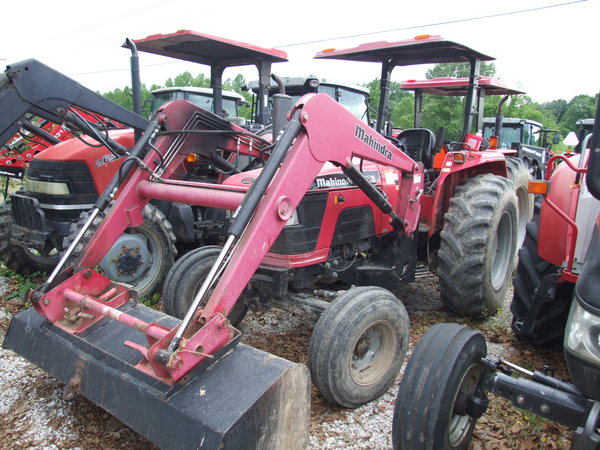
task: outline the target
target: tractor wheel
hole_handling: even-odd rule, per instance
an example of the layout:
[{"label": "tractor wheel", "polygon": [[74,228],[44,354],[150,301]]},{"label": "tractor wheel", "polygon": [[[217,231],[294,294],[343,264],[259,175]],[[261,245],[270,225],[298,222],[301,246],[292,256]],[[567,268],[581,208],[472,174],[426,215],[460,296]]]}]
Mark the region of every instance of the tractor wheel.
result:
[{"label": "tractor wheel", "polygon": [[480,378],[485,373],[480,361],[487,353],[486,342],[481,334],[467,327],[456,324],[436,324],[427,331],[417,344],[409,360],[401,381],[395,405],[392,428],[393,449],[467,449],[477,420],[484,411],[474,411],[469,400],[475,392]]},{"label": "tractor wheel", "polygon": [[404,305],[391,292],[379,287],[366,286],[352,288],[338,296],[327,308],[318,320],[311,337],[309,348],[309,365],[313,381],[320,392],[330,403],[350,408],[355,408],[380,396],[394,381],[401,367],[406,353],[409,337],[409,319]]},{"label": "tractor wheel", "polygon": [[[174,244],[176,240],[171,225],[160,210],[147,203],[142,212],[144,221],[141,225],[127,229],[117,240],[100,262],[99,267],[105,276],[114,281],[131,285],[140,295],[149,299],[160,289],[168,271],[173,264],[177,252]],[[96,231],[106,214],[100,212],[71,255],[70,260],[75,261],[81,254],[85,245]],[[87,220],[90,213],[86,211],[81,214],[79,221],[71,224],[69,236],[63,240],[64,248],[68,248]]]},{"label": "tractor wheel", "polygon": [[528,184],[532,177],[528,169],[523,161],[514,157],[506,157],[508,179],[512,181],[517,199],[518,213],[518,221],[517,248],[520,248],[525,237],[525,228],[528,222],[532,219],[534,208],[534,196],[528,192]]},{"label": "tractor wheel", "polygon": [[11,242],[11,228],[12,220],[10,200],[0,204],[0,258],[8,268],[19,274],[26,276],[36,272],[49,272],[53,270],[59,260],[59,252],[50,242],[41,251],[33,249],[17,244]]},{"label": "tractor wheel", "polygon": [[537,348],[558,348],[562,347],[564,332],[568,316],[573,287],[570,283],[558,283],[559,268],[539,257],[537,247],[539,224],[539,215],[527,225],[527,232],[523,246],[519,252],[519,262],[513,282],[514,292],[510,308],[513,315],[512,328],[518,338]]},{"label": "tractor wheel", "polygon": [[[182,320],[192,303],[204,280],[210,271],[221,250],[219,246],[205,246],[189,252],[176,262],[169,272],[164,283],[161,301],[166,313]],[[245,317],[248,307],[240,298],[227,317],[233,326],[237,326]]]},{"label": "tractor wheel", "polygon": [[490,174],[484,174],[466,180],[457,188],[444,217],[445,223],[441,235],[438,273],[440,278],[441,300],[451,309],[459,314],[471,316],[494,315],[502,304],[510,283],[515,261],[518,220],[517,205],[511,182],[505,178]]}]

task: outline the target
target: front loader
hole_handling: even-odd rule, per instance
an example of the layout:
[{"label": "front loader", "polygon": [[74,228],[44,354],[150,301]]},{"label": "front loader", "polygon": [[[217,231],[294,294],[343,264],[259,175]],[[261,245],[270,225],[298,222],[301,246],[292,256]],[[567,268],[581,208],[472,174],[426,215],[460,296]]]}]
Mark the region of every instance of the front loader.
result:
[{"label": "front loader", "polygon": [[[97,203],[97,211],[105,207],[120,186],[120,195],[75,264],[59,274],[57,270],[31,297],[34,307],[15,316],[3,344],[20,353],[112,413],[157,444],[176,447],[176,436],[196,445],[209,435],[213,420],[221,420],[220,414],[237,417],[241,424],[211,441],[207,440],[208,447],[240,445],[241,435],[253,440],[249,446],[260,446],[258,439],[268,433],[270,422],[285,424],[285,433],[272,431],[281,439],[292,425],[301,429],[307,412],[306,396],[298,405],[299,392],[307,396],[306,375],[297,367],[265,355],[255,358],[255,370],[249,360],[257,351],[237,343],[239,334],[226,319],[271,246],[327,160],[339,165],[375,206],[382,210],[397,234],[408,239],[416,227],[419,210],[417,199],[422,185],[421,166],[375,133],[361,134],[364,124],[326,95],[306,96],[295,108],[291,121],[273,148],[259,176],[245,189],[229,186],[184,182],[171,179],[173,172],[190,152],[209,156],[215,148],[232,153],[245,142],[248,132],[184,101],[169,102],[160,110],[130,153],[130,162]],[[175,326],[173,319],[135,303],[133,293],[92,270],[125,228],[140,224],[143,207],[152,198],[176,200],[236,211],[224,246],[181,323]],[[395,338],[394,317],[404,318],[402,305],[390,292],[377,288],[370,295],[392,319],[377,318],[367,339],[391,333]],[[354,156],[389,167],[391,203],[351,162]],[[389,366],[404,358],[402,353],[396,358],[376,358],[376,372],[370,374],[367,360],[357,362],[366,366],[354,374],[366,386],[383,371],[389,376]],[[239,411],[236,403],[266,389],[267,400],[254,399],[249,411]],[[295,392],[286,391],[281,374],[297,371]],[[180,410],[194,415],[189,424],[169,429]],[[217,392],[222,395],[220,405],[203,399]],[[325,131],[335,124],[340,132],[333,136]],[[407,334],[396,347],[406,350]],[[264,386],[275,378],[277,384],[268,391]],[[266,370],[277,372],[274,378],[263,375]],[[394,357],[395,347],[383,354]],[[399,367],[393,367],[391,383]],[[299,437],[293,445],[306,443]],[[127,183],[121,183],[131,169]]]}]

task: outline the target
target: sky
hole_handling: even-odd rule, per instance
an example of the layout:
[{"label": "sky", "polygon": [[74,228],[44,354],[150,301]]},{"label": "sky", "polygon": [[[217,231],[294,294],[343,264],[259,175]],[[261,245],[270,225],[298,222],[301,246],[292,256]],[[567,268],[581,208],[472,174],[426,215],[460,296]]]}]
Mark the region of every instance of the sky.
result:
[{"label": "sky", "polygon": [[[154,34],[166,34],[185,29],[206,33],[269,48],[287,51],[289,62],[273,64],[272,71],[280,76],[302,76],[315,75],[326,79],[363,84],[381,76],[378,64],[341,61],[314,60],[313,55],[326,48],[349,48],[366,42],[403,40],[422,34],[437,34],[496,58],[496,77],[513,87],[522,90],[536,102],[570,99],[579,94],[595,95],[600,89],[600,36],[597,31],[600,18],[600,0],[505,0],[501,2],[458,0],[449,1],[421,0],[414,2],[372,0],[355,3],[346,1],[297,2],[264,0],[257,2],[230,0],[222,2],[179,0],[143,0],[88,2],[65,0],[59,3],[31,0],[25,6],[13,1],[4,5],[0,58],[1,66],[30,58],[35,58],[93,90],[103,92],[130,85],[129,50],[120,47],[126,38],[139,39]],[[166,80],[185,71],[209,74],[207,67],[140,52],[141,79],[148,87],[154,84],[163,85]],[[428,65],[395,68],[392,80],[424,79]],[[258,78],[255,68],[232,68],[225,71],[224,78],[232,78],[241,72],[248,81]]]}]

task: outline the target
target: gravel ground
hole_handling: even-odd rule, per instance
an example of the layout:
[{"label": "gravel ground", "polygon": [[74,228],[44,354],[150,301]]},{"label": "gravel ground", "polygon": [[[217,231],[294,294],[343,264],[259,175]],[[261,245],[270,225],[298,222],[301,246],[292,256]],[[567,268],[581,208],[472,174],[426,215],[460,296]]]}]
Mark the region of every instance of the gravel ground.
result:
[{"label": "gravel ground", "polygon": [[[152,448],[151,444],[114,418],[79,395],[67,403],[61,397],[63,385],[10,351],[0,349],[0,448],[126,448],[131,449]],[[347,410],[330,406],[313,387],[312,398],[310,446],[315,449],[384,449],[391,448],[391,428],[395,398],[402,373],[400,373],[395,384],[379,399],[354,410]],[[541,422],[501,402],[490,407],[489,414],[480,420],[471,445],[472,449],[537,448],[568,448],[571,434],[567,429],[545,421]],[[306,363],[308,343],[316,318],[275,310],[267,312],[250,313],[241,326],[244,342],[296,362]],[[411,321],[411,340],[409,354],[421,335],[433,323],[445,321],[465,322],[446,312],[440,303],[436,277],[427,275],[406,288],[401,297],[407,308]],[[518,362],[525,361],[538,367],[550,358],[559,375],[567,375],[560,354],[533,354],[531,350],[521,345],[509,331],[509,315],[505,307],[498,315],[483,322],[467,323],[482,330],[486,336],[490,353]],[[22,298],[5,299],[15,287],[13,278],[0,277],[0,339],[2,339],[12,313],[22,307]]]}]

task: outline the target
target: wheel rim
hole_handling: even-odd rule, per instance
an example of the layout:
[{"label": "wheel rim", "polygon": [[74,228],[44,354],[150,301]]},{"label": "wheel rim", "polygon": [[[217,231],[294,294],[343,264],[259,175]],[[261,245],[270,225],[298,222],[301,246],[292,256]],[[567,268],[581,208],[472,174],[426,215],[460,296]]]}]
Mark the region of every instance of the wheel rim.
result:
[{"label": "wheel rim", "polygon": [[145,231],[139,232],[124,232],[107,253],[100,263],[100,266],[107,277],[115,281],[127,283],[133,285],[138,291],[142,291],[151,284],[160,271],[160,262],[162,259],[161,248],[157,241],[158,237],[153,236]]},{"label": "wheel rim", "polygon": [[478,364],[472,364],[465,373],[461,380],[453,401],[453,409],[450,414],[450,418],[448,428],[448,442],[452,448],[458,447],[465,439],[470,437],[470,430],[475,420],[464,411],[467,397],[475,391],[480,374],[480,368]]},{"label": "wheel rim", "polygon": [[397,338],[393,328],[390,323],[384,321],[380,321],[371,324],[363,330],[359,337],[354,344],[352,352],[350,355],[350,375],[352,379],[357,385],[364,386],[369,386],[376,382],[386,373],[393,361],[396,346],[398,345]]},{"label": "wheel rim", "polygon": [[494,237],[494,242],[492,246],[493,256],[492,254],[491,277],[492,288],[497,291],[503,286],[508,272],[508,269],[513,259],[513,248],[512,244],[513,228],[514,225],[510,215],[504,212],[498,225],[498,229]]}]

